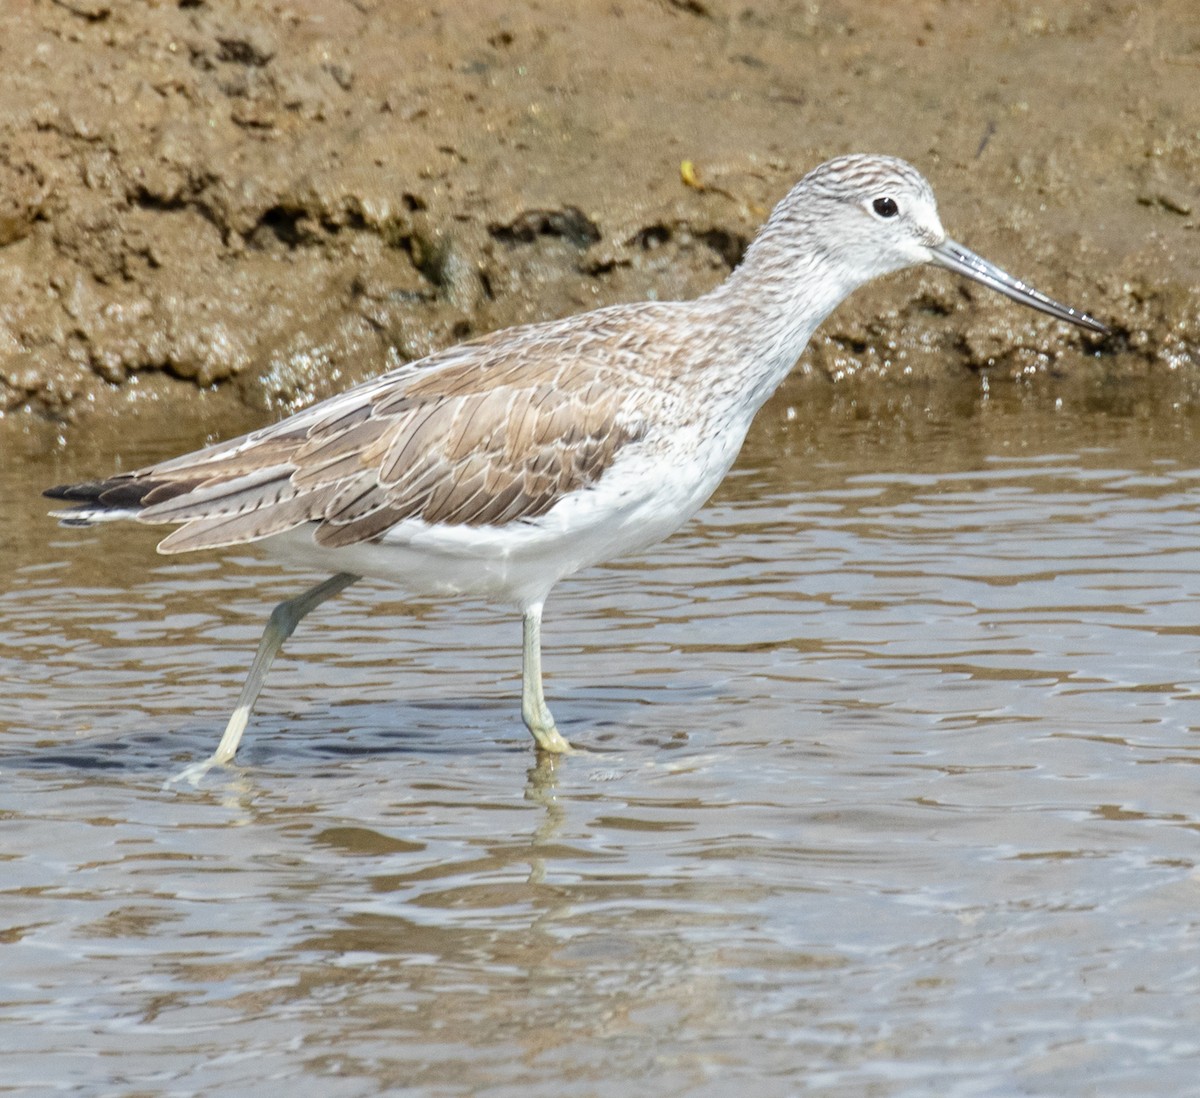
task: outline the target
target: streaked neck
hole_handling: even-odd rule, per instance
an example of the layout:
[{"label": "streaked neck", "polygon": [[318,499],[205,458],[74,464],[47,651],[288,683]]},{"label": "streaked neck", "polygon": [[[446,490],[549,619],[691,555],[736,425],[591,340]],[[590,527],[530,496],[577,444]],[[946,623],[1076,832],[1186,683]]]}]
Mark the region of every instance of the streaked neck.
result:
[{"label": "streaked neck", "polygon": [[818,326],[860,283],[837,255],[828,250],[810,224],[798,223],[776,211],[747,251],[741,265],[702,299],[723,312],[729,336],[739,344],[736,359],[746,367],[741,382],[751,388],[746,395],[761,405],[790,372]]}]

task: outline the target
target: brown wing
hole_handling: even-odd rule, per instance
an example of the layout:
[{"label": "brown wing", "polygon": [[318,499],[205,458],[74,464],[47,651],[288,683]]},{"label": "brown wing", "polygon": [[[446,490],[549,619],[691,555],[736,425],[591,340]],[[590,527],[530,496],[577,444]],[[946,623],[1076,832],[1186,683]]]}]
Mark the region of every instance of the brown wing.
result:
[{"label": "brown wing", "polygon": [[430,524],[490,526],[546,514],[564,495],[596,483],[622,446],[643,436],[644,423],[626,410],[624,389],[610,363],[573,360],[569,341],[560,348],[532,347],[494,338],[438,355],[421,369],[387,375],[255,434],[105,482],[52,490],[58,497],[89,501],[81,510],[84,519],[100,510],[133,511],[144,522],[182,524],[159,545],[164,553],[251,542],[314,521],[316,542],[331,548],[374,540],[402,519],[419,518]]}]

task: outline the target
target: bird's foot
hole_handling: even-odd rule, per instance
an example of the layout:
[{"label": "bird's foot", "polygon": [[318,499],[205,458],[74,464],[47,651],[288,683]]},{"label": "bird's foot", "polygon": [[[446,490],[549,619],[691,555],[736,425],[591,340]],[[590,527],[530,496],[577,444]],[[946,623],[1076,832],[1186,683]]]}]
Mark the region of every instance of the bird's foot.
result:
[{"label": "bird's foot", "polygon": [[523,717],[526,725],[536,742],[538,751],[558,755],[563,755],[577,753],[576,749],[559,732],[548,709],[542,707],[540,711],[530,708],[523,710]]},{"label": "bird's foot", "polygon": [[201,781],[208,772],[215,767],[225,765],[225,760],[220,759],[214,754],[205,759],[187,766],[177,773],[165,780],[162,787],[164,791],[180,784],[187,784],[194,789],[198,788]]}]

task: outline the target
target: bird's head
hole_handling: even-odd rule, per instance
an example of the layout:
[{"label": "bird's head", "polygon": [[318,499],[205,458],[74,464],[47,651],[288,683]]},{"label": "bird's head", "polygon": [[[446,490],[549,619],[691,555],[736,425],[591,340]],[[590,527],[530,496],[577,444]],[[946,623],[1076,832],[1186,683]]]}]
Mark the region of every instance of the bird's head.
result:
[{"label": "bird's head", "polygon": [[891,157],[871,155],[848,155],[828,161],[810,172],[793,190],[777,212],[784,220],[803,219],[810,246],[841,268],[849,281],[859,285],[883,274],[923,264],[939,265],[987,286],[1023,304],[1092,331],[1107,332],[1106,327],[1080,311],[1054,301],[948,237],[940,221],[932,188],[922,175],[905,161]]}]

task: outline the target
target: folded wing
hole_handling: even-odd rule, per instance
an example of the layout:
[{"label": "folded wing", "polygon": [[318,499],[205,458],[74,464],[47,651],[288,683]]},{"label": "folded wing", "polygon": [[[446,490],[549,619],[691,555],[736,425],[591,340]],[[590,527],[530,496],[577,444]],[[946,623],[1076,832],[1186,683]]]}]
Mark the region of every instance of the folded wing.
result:
[{"label": "folded wing", "polygon": [[376,540],[395,525],[415,518],[432,525],[498,525],[543,516],[567,495],[596,484],[622,447],[644,436],[644,421],[628,410],[612,363],[596,356],[582,361],[567,339],[556,357],[543,341],[537,350],[507,336],[456,347],[413,368],[375,379],[274,426],[213,447],[105,481],[54,488],[46,494],[82,504],[63,521],[87,523],[112,516],[179,525],[158,547],[166,553],[247,543],[311,523],[315,542],[332,548]]}]

